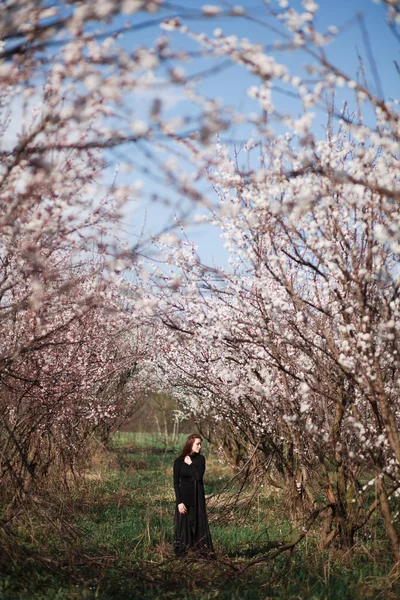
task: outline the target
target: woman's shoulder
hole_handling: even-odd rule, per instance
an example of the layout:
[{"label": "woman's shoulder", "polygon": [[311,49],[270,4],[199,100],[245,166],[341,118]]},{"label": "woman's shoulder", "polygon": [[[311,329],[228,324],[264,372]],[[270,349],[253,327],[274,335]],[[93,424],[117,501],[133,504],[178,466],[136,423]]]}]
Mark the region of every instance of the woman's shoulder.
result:
[{"label": "woman's shoulder", "polygon": [[201,463],[205,463],[205,459],[204,455],[200,454],[198,454],[191,459],[195,462]]}]

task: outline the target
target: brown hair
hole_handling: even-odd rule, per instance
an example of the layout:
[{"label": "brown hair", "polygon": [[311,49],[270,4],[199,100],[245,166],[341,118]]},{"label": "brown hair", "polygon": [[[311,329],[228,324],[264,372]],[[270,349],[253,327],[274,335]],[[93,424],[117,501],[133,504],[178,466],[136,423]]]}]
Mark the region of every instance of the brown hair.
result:
[{"label": "brown hair", "polygon": [[203,441],[201,436],[198,434],[190,434],[187,438],[183,446],[180,454],[179,457],[183,458],[191,454],[193,444],[195,440],[196,439],[200,439],[201,443]]}]

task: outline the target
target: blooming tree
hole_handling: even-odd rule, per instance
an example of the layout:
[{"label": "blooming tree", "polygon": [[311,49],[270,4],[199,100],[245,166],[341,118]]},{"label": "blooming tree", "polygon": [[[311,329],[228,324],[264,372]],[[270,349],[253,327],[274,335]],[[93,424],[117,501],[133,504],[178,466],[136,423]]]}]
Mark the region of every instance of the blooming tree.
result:
[{"label": "blooming tree", "polygon": [[145,72],[157,59],[154,51],[125,53],[116,43],[108,24],[122,9],[129,14],[139,11],[143,3],[56,3],[11,1],[0,6],[0,279],[0,428],[3,447],[0,462],[2,490],[15,490],[22,500],[29,483],[41,480],[57,464],[65,480],[69,469],[74,469],[89,436],[96,430],[129,415],[143,388],[137,381],[138,363],[146,348],[146,334],[134,336],[140,318],[135,308],[137,289],[118,275],[128,264],[135,266],[137,246],[122,236],[120,226],[128,200],[140,189],[134,176],[128,186],[107,171],[111,157],[106,155],[106,149],[137,140],[137,135],[124,128],[116,117],[122,94],[131,92]]},{"label": "blooming tree", "polygon": [[[210,149],[200,150],[194,142],[190,148],[197,162],[203,159],[220,205],[204,218],[220,230],[230,254],[229,269],[211,269],[202,264],[189,242],[162,247],[169,269],[154,272],[154,280],[159,286],[159,316],[168,331],[162,342],[162,359],[157,359],[159,379],[193,412],[230,425],[232,433],[272,458],[275,470],[269,482],[292,485],[325,519],[323,545],[338,536],[343,549],[353,546],[354,535],[379,507],[396,562],[399,558],[399,534],[389,499],[399,488],[400,447],[398,369],[399,336],[398,115],[396,104],[372,93],[363,81],[353,79],[328,61],[321,48],[335,32],[322,35],[314,28],[315,2],[303,2],[305,12],[299,14],[291,8],[276,15],[287,26],[287,45],[304,48],[315,61],[309,70],[315,77],[311,86],[252,43],[216,31],[214,38],[189,34],[220,55],[229,56],[261,80],[248,91],[260,105],[260,116],[251,115],[257,134],[239,153],[220,143],[214,156]],[[348,107],[337,113],[333,104],[327,112],[328,124],[322,140],[314,131],[315,112],[326,94],[344,86],[353,94],[354,112]],[[299,118],[281,114],[272,98],[276,81],[292,85],[303,109]],[[376,487],[377,501],[366,493],[371,485]],[[284,133],[279,133],[273,123],[286,126]],[[187,35],[188,28],[177,23],[176,27]],[[394,12],[388,11],[394,27]],[[242,162],[243,149],[249,157]]]},{"label": "blooming tree", "polygon": [[[398,270],[396,254],[391,245],[381,239],[382,231],[390,229],[390,214],[380,210],[376,192],[366,188],[363,194],[353,183],[332,181],[330,172],[325,175],[308,173],[302,181],[302,195],[319,183],[319,197],[308,209],[288,214],[281,195],[274,192],[274,177],[270,172],[266,182],[242,185],[233,195],[220,187],[222,210],[212,218],[229,241],[232,260],[230,272],[210,272],[200,263],[190,246],[171,250],[165,253],[174,270],[170,293],[162,285],[161,319],[170,332],[167,338],[173,348],[163,352],[160,377],[182,392],[177,396],[196,414],[211,413],[240,433],[253,447],[260,444],[264,453],[274,455],[277,472],[284,473],[313,504],[322,489],[338,523],[343,546],[351,545],[354,533],[363,523],[372,506],[364,507],[362,474],[371,474],[370,485],[376,485],[380,496],[380,505],[395,552],[398,545],[387,498],[398,488],[399,391],[397,387]],[[341,154],[344,145],[329,140],[323,150],[330,150],[329,165]],[[292,183],[289,179],[284,194],[290,195]]]},{"label": "blooming tree", "polygon": [[[120,44],[120,35],[147,25],[134,19],[143,11],[162,13],[162,2],[133,0],[54,3],[14,0],[0,6],[1,149],[0,154],[0,318],[3,324],[0,363],[4,396],[2,412],[7,449],[2,476],[17,479],[47,468],[43,457],[63,456],[67,438],[76,449],[98,423],[114,414],[134,365],[146,358],[143,374],[153,383],[174,393],[187,408],[199,415],[212,415],[241,445],[272,458],[269,481],[298,493],[326,519],[324,545],[338,535],[342,547],[351,548],[355,533],[379,507],[396,561],[399,557],[399,535],[389,502],[399,486],[400,448],[398,370],[399,305],[398,290],[399,218],[398,163],[399,117],[395,102],[372,90],[363,77],[351,76],[328,60],[325,48],[340,32],[333,26],[322,32],[317,29],[318,5],[312,0],[304,0],[297,11],[284,0],[265,4],[266,18],[257,17],[259,24],[278,37],[271,49],[217,29],[207,34],[189,26],[184,11],[159,22],[163,31],[149,48]],[[219,228],[230,253],[230,267],[213,270],[202,264],[191,245],[174,237],[159,240],[167,264],[140,282],[139,246],[118,238],[129,199],[138,195],[138,180],[109,175],[109,165],[119,151],[122,165],[151,175],[177,196],[203,206],[205,220]],[[246,114],[198,91],[202,73],[187,74],[181,65],[196,57],[216,60],[216,72],[227,62],[251,74],[254,112]],[[138,326],[153,309],[165,329],[149,344],[153,323],[139,330],[134,348],[122,314],[132,313]],[[255,18],[241,6],[207,4],[186,16]],[[167,115],[160,90],[177,88],[192,105],[186,116]],[[274,56],[274,51],[299,51],[310,61],[299,74]],[[247,142],[235,149],[222,142],[214,148],[215,135],[231,131],[231,124],[243,132]],[[174,50],[173,43],[179,34],[196,46],[197,51]],[[142,112],[132,109],[132,98],[150,93],[151,100]],[[398,9],[387,0],[389,26],[397,33]],[[282,93],[292,98],[294,109],[285,113],[277,100]],[[19,106],[25,119],[12,136],[14,108]],[[323,137],[318,135],[316,125],[321,114],[329,116]],[[132,284],[118,274],[129,266],[136,273]],[[376,485],[377,500],[370,502],[367,486]],[[335,109],[335,94],[345,101],[344,108]]]}]

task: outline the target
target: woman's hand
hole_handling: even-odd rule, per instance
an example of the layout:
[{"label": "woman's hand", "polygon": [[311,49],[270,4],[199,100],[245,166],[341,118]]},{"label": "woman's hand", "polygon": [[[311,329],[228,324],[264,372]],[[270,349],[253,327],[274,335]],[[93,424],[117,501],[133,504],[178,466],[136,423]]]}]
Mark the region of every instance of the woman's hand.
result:
[{"label": "woman's hand", "polygon": [[178,509],[179,513],[183,514],[187,513],[187,509],[185,505],[183,504],[185,503],[182,503],[178,504]]},{"label": "woman's hand", "polygon": [[185,456],[184,461],[186,464],[191,465],[192,463],[192,461],[190,457],[189,456]]}]

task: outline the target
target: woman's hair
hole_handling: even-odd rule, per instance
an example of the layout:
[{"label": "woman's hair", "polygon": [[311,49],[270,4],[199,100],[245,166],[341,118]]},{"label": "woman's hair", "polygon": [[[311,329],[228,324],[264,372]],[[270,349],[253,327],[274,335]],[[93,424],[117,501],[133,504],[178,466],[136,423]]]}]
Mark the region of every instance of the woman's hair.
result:
[{"label": "woman's hair", "polygon": [[180,454],[179,457],[183,458],[191,454],[193,444],[195,440],[196,439],[200,439],[201,443],[203,441],[201,436],[198,434],[190,434],[187,438],[183,446]]}]

